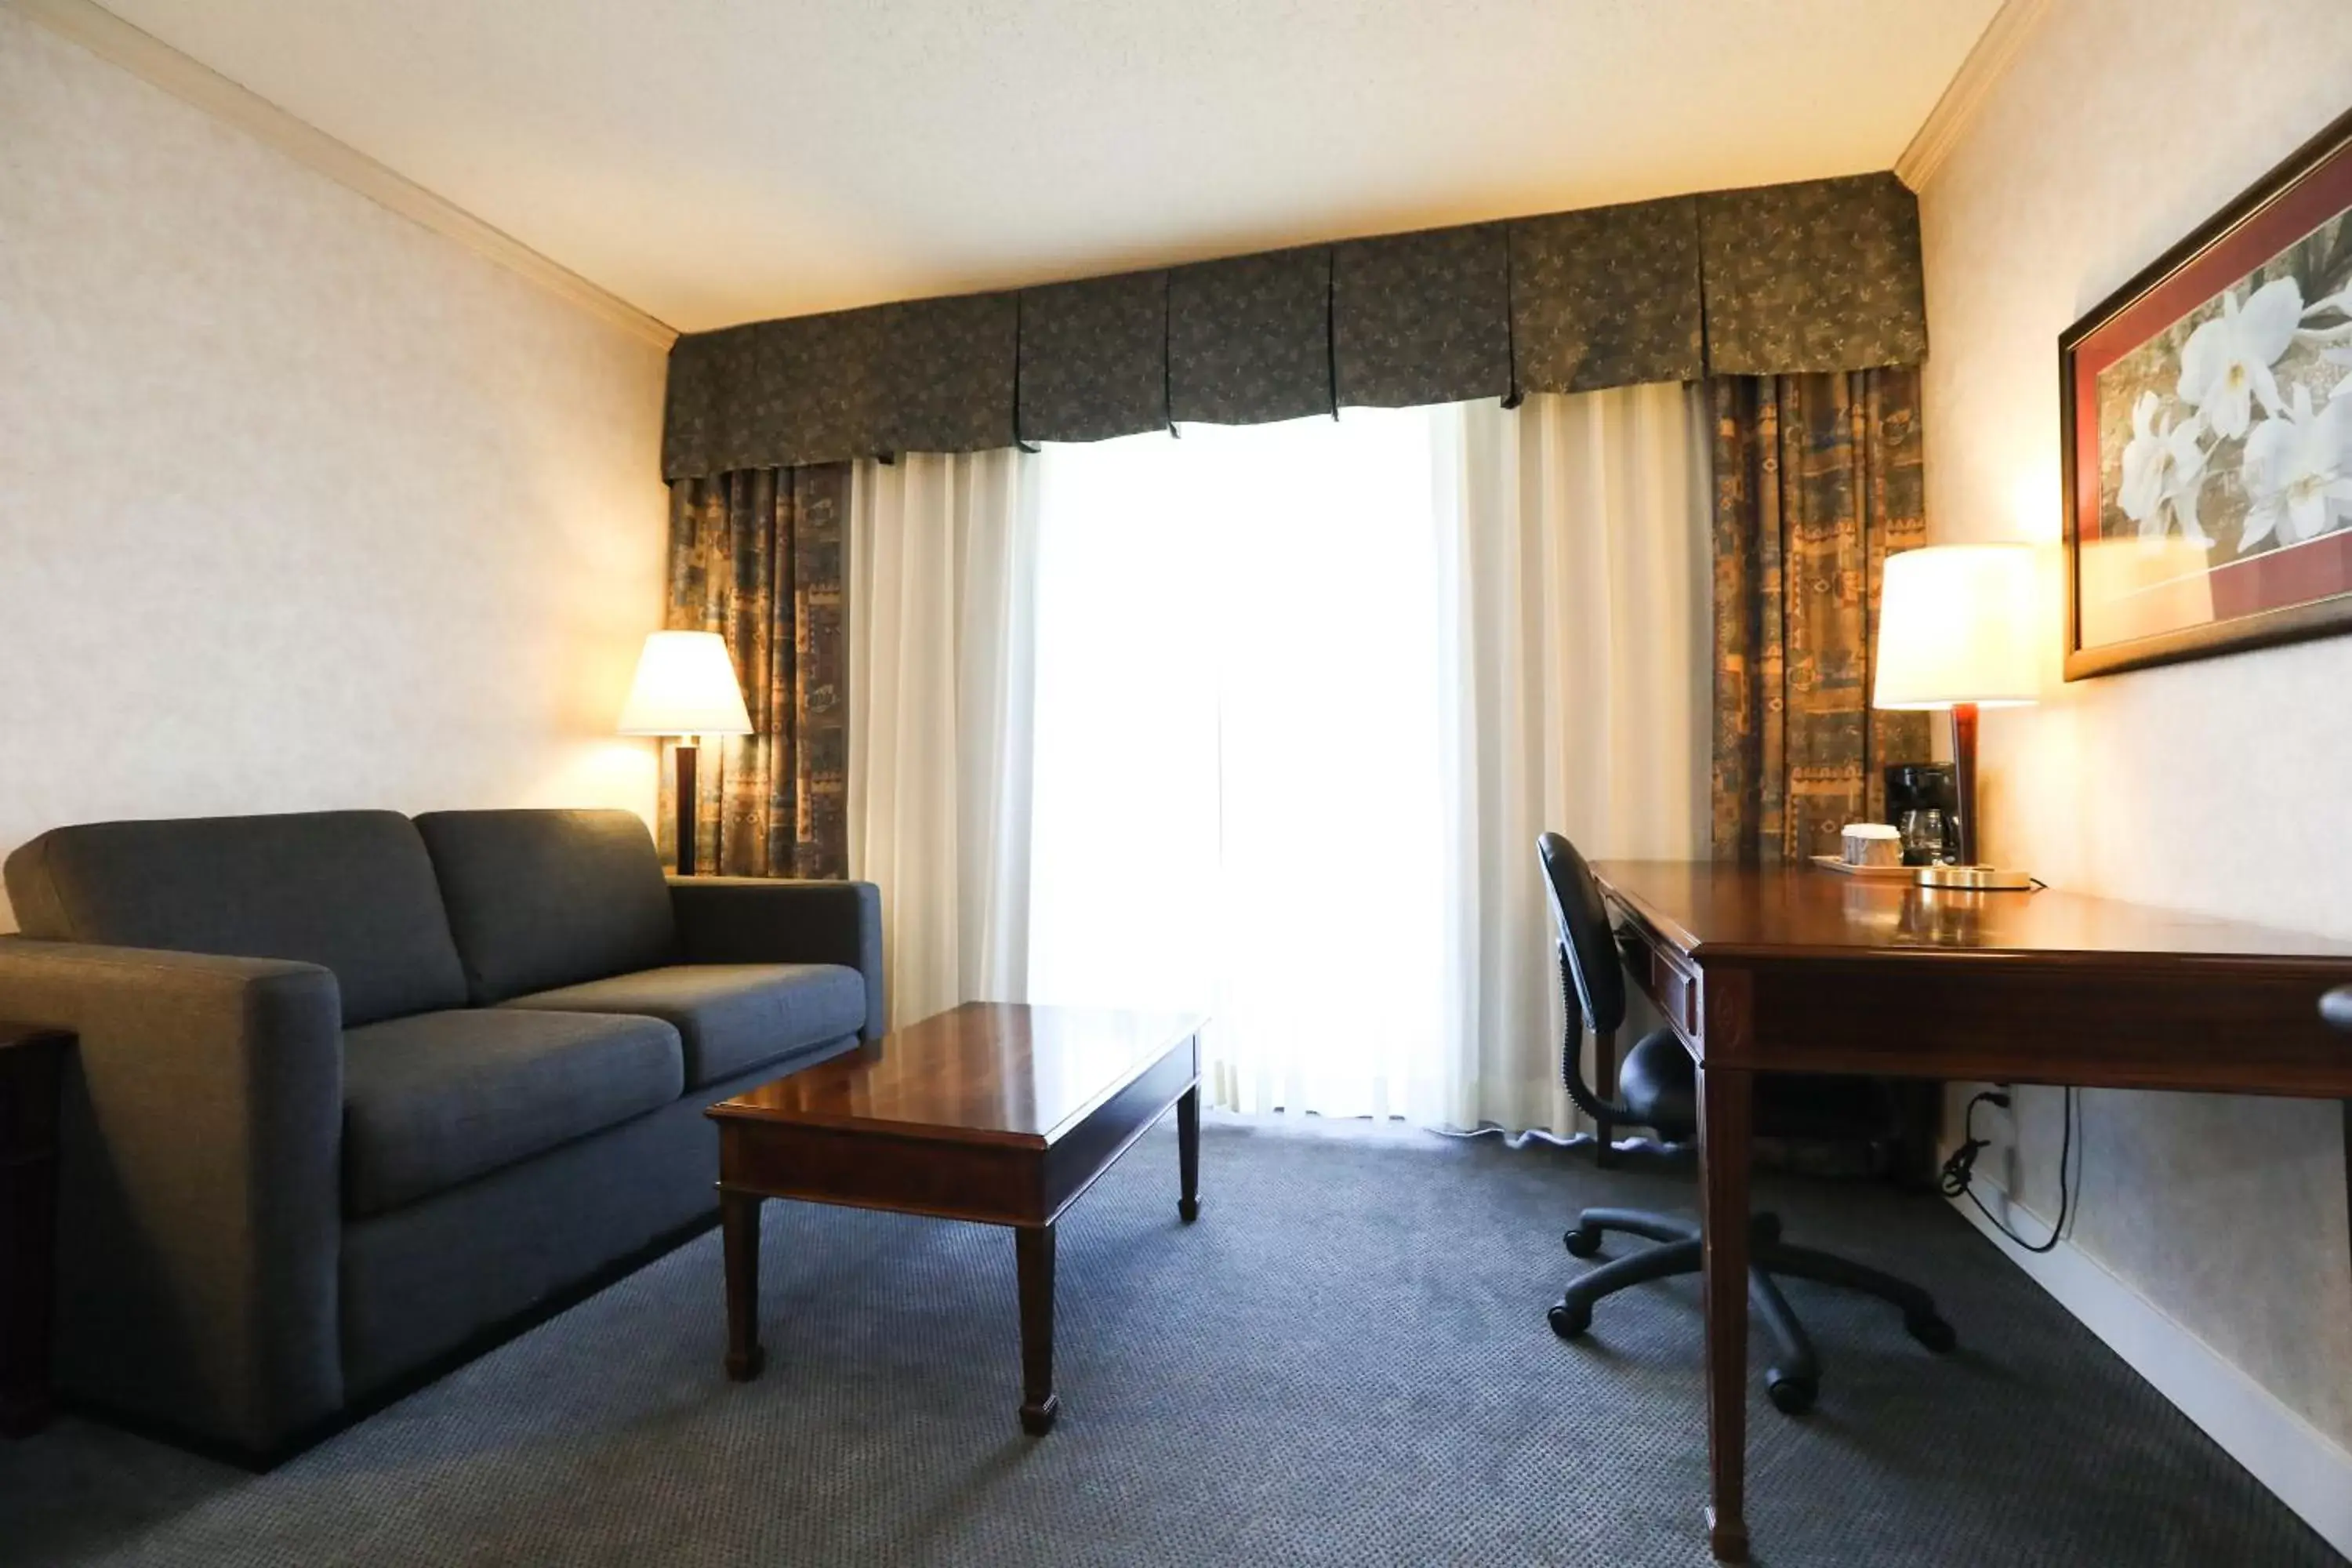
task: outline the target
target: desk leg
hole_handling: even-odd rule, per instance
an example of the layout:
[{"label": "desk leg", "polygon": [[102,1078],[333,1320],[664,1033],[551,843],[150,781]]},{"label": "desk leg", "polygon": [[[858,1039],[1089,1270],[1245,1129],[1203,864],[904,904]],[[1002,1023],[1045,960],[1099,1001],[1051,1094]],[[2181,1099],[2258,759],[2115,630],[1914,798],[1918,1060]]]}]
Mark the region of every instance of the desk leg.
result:
[{"label": "desk leg", "polygon": [[1744,1517],[1744,1470],[1748,1322],[1749,1182],[1752,1134],[1752,1080],[1747,1071],[1703,1068],[1699,1074],[1700,1152],[1703,1194],[1704,1277],[1711,1503],[1707,1511],[1712,1553],[1719,1563],[1746,1563],[1749,1545]]}]

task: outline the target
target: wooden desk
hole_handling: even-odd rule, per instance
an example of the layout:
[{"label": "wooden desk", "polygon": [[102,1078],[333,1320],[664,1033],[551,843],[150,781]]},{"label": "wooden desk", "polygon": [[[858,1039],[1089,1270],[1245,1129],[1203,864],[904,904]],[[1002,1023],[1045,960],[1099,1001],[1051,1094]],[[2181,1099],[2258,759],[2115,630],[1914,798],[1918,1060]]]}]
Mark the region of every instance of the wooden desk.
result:
[{"label": "wooden desk", "polygon": [[1764,1071],[1815,1072],[2352,1099],[2352,1042],[2320,1019],[2321,994],[2352,978],[2352,944],[2056,891],[1954,894],[1853,879],[1808,867],[1747,868],[1709,863],[1612,862],[1594,868],[1616,913],[1633,980],[1653,998],[1698,1064],[1712,1550],[1720,1562],[1747,1560],[1744,1484],[1752,1075]]}]

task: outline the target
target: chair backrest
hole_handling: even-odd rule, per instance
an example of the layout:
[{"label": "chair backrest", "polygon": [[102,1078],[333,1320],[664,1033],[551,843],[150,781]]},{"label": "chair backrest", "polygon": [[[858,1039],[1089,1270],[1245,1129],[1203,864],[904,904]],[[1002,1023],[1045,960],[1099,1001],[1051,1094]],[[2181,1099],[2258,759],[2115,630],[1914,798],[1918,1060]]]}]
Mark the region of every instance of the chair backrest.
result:
[{"label": "chair backrest", "polygon": [[1622,1026],[1627,1006],[1623,973],[1601,887],[1583,857],[1564,836],[1546,831],[1537,842],[1563,956],[1585,1021],[1595,1032],[1606,1034]]}]

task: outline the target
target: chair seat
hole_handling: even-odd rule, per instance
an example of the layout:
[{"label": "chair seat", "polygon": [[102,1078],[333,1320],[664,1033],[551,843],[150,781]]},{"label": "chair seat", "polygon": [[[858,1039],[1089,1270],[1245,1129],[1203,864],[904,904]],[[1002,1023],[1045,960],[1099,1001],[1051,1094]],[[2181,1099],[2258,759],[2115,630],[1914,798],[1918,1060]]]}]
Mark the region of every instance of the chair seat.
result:
[{"label": "chair seat", "polygon": [[344,1205],[353,1218],[384,1213],[671,1103],[684,1092],[683,1056],[677,1030],[655,1017],[470,1009],[422,1014],[348,1030],[344,1037]]},{"label": "chair seat", "polygon": [[1661,1028],[1642,1037],[1626,1055],[1618,1071],[1619,1100],[1631,1110],[1633,1123],[1648,1127],[1672,1142],[1683,1142],[1695,1135],[1697,1125],[1696,1067],[1686,1048],[1670,1030]]},{"label": "chair seat", "polygon": [[506,1009],[641,1015],[663,1020],[676,1028],[682,1038],[687,1085],[696,1089],[857,1035],[866,1021],[866,980],[856,969],[829,964],[687,964],[648,969],[513,998],[500,1005]]}]

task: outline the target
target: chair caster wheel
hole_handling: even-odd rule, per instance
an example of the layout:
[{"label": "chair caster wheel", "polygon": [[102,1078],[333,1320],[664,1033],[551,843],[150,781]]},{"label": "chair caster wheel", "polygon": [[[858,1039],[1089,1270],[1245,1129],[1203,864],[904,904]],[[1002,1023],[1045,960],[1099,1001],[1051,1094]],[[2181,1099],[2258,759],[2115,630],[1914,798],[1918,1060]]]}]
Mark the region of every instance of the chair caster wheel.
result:
[{"label": "chair caster wheel", "polygon": [[1803,1415],[1812,1407],[1817,1398],[1818,1387],[1816,1380],[1805,1377],[1772,1377],[1768,1373],[1767,1389],[1769,1398],[1775,1407],[1786,1415]]},{"label": "chair caster wheel", "polygon": [[1564,1341],[1571,1341],[1582,1335],[1591,1327],[1591,1310],[1589,1304],[1564,1300],[1549,1309],[1548,1321],[1554,1333]]},{"label": "chair caster wheel", "polygon": [[1586,1258],[1597,1256],[1601,1250],[1603,1236],[1599,1228],[1580,1225],[1564,1234],[1563,1240],[1567,1251],[1572,1256]]},{"label": "chair caster wheel", "polygon": [[1957,1347],[1957,1334],[1949,1324],[1938,1316],[1906,1317],[1905,1324],[1906,1330],[1916,1342],[1932,1352],[1939,1355],[1948,1353]]}]

